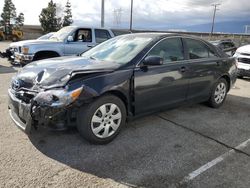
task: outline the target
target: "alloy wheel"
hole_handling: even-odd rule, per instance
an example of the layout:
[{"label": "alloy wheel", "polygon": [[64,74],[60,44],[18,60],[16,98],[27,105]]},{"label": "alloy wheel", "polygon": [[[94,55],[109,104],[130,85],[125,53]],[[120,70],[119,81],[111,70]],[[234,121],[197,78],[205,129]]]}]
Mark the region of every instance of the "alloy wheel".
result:
[{"label": "alloy wheel", "polygon": [[226,88],[227,90],[225,83],[221,82],[217,85],[215,92],[214,97],[216,103],[218,104],[222,103],[226,95]]},{"label": "alloy wheel", "polygon": [[120,108],[115,104],[111,103],[107,103],[105,104],[104,104],[97,109],[92,117],[91,122],[91,129],[95,136],[99,137],[100,138],[106,138],[112,136],[116,131],[119,127],[121,123],[122,118],[122,114]]}]

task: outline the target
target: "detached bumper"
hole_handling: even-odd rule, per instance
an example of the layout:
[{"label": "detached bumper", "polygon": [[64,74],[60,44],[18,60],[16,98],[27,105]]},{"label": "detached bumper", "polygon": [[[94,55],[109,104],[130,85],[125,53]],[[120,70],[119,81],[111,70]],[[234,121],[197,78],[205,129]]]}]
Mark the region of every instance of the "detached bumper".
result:
[{"label": "detached bumper", "polygon": [[27,104],[16,98],[9,90],[8,93],[9,97],[9,101],[8,105],[9,111],[10,116],[13,121],[17,126],[19,128],[28,134],[31,132],[32,123],[32,119],[30,113],[30,104]]}]

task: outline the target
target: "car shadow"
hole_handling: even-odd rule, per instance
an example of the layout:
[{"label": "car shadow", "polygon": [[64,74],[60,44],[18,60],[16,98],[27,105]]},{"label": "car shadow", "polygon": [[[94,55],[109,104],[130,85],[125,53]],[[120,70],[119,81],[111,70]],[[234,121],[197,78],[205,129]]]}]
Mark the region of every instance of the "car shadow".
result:
[{"label": "car shadow", "polygon": [[14,73],[18,71],[17,70],[13,68],[16,67],[16,66],[11,65],[13,66],[6,66],[0,65],[0,74],[10,73]]},{"label": "car shadow", "polygon": [[[250,77],[245,77],[240,79],[242,79],[242,80],[250,82]],[[238,77],[238,79],[239,79],[239,78]]]},{"label": "car shadow", "polygon": [[[172,175],[167,165],[173,165],[173,163],[163,163],[159,161],[155,155],[161,153],[159,150],[166,150],[171,152],[166,155],[182,155],[181,150],[186,152],[185,147],[178,144],[169,145],[167,137],[169,131],[167,124],[159,125],[157,118],[157,114],[140,118],[128,123],[114,141],[106,145],[93,145],[81,138],[76,129],[73,128],[63,132],[50,131],[46,129],[42,128],[37,131],[33,131],[29,138],[34,146],[45,155],[53,159],[83,172],[92,174],[102,178],[109,178],[121,183],[138,186],[149,187],[166,187],[180,181],[182,177],[178,178],[178,175],[174,174]],[[213,110],[228,111],[233,112],[238,110],[240,105],[246,105],[250,108],[250,99],[231,95],[230,94],[226,105],[219,109],[213,109],[200,104],[189,106],[182,108],[187,112],[195,108],[200,108],[210,112]],[[174,137],[176,140],[181,139],[182,135],[180,134]],[[178,161],[176,168],[181,168]],[[167,156],[161,156],[161,159],[169,157]],[[152,169],[152,172],[148,173],[148,169]],[[163,166],[165,171],[161,172]],[[137,180],[133,177],[140,177]],[[187,139],[191,139],[189,135]],[[247,100],[247,103],[243,102]],[[189,159],[183,159],[184,161]],[[155,134],[156,136],[151,136]],[[145,158],[147,159],[145,163]]]}]

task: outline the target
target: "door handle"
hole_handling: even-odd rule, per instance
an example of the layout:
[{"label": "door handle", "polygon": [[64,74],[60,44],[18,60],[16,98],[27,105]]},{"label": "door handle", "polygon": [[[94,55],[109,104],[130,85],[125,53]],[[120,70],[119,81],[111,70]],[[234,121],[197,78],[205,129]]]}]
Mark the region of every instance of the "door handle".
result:
[{"label": "door handle", "polygon": [[187,67],[183,66],[180,68],[180,72],[183,72],[181,73],[186,72],[186,68]]}]

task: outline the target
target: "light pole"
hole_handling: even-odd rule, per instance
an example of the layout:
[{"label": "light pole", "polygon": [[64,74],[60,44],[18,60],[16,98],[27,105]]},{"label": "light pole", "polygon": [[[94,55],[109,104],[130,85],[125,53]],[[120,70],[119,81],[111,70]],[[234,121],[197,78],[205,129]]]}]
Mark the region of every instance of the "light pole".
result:
[{"label": "light pole", "polygon": [[102,0],[101,7],[101,27],[104,27],[104,11],[105,13],[104,6],[104,0]]},{"label": "light pole", "polygon": [[216,4],[212,4],[212,5],[214,8],[213,16],[212,25],[210,36],[210,39],[212,37],[214,29],[214,25],[215,21],[216,11],[219,10],[217,7],[222,4],[218,3],[214,3]]},{"label": "light pole", "polygon": [[133,0],[131,0],[131,4],[130,15],[130,30],[132,33],[132,29],[133,15]]}]

